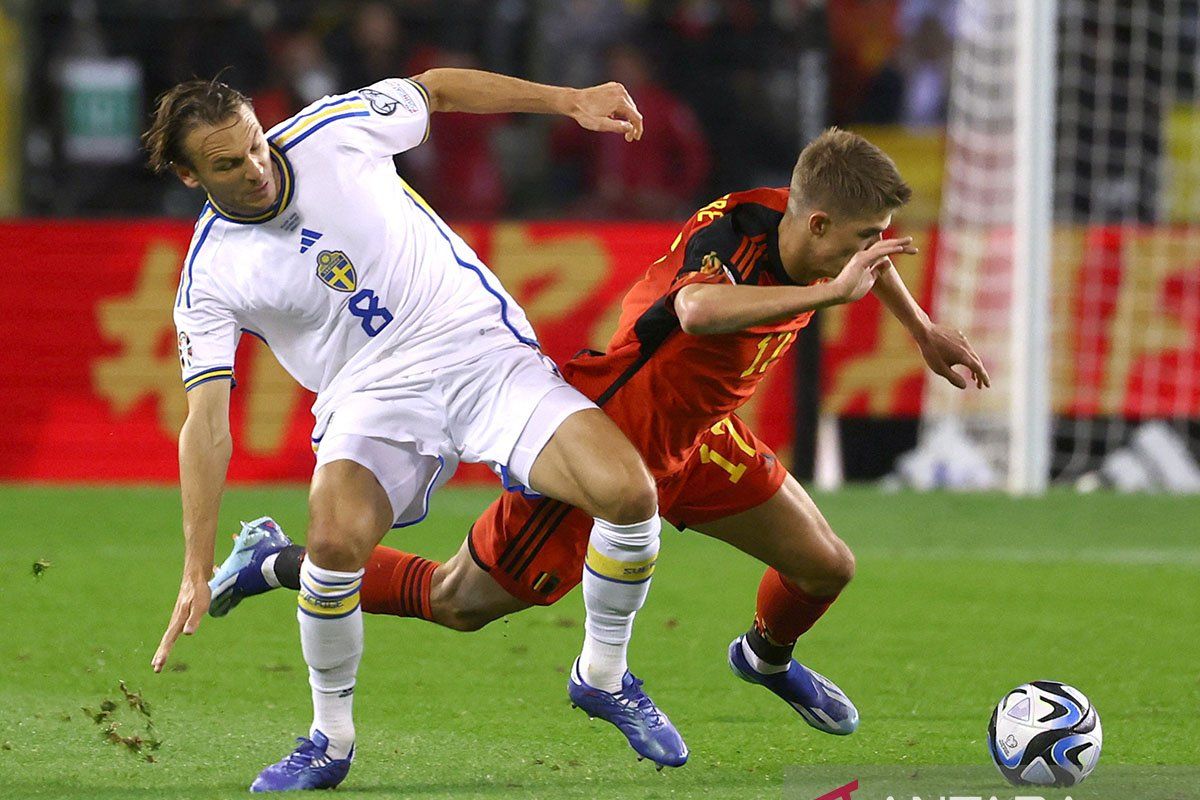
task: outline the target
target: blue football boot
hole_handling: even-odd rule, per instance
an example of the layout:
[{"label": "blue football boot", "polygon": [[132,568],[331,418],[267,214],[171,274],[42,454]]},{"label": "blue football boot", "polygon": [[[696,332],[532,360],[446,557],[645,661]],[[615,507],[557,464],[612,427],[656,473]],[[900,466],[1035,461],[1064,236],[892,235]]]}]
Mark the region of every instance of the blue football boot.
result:
[{"label": "blue football boot", "polygon": [[574,707],[582,708],[591,718],[598,717],[615,725],[627,738],[631,746],[639,755],[639,759],[648,758],[655,762],[659,770],[666,766],[676,767],[684,765],[688,758],[687,746],[666,715],[660,711],[641,688],[644,683],[627,671],[623,674],[621,691],[614,694],[588,685],[581,677],[578,658],[572,668],[568,686],[568,693]]},{"label": "blue football boot", "polygon": [[353,746],[347,758],[333,759],[327,755],[328,739],[320,730],[313,731],[312,738],[301,737],[297,739],[297,746],[293,752],[278,762],[264,769],[250,787],[250,792],[264,792],[321,789],[332,789],[342,782],[348,774],[354,755]]},{"label": "blue football boot", "polygon": [[729,646],[728,662],[735,675],[748,682],[764,686],[787,702],[811,726],[821,731],[836,735],[849,735],[857,729],[859,721],[858,711],[851,701],[833,682],[793,660],[785,671],[769,674],[760,673],[751,666],[742,649],[745,635],[736,638]]},{"label": "blue football boot", "polygon": [[219,617],[227,614],[246,597],[263,593],[272,589],[262,574],[262,563],[269,556],[293,544],[274,520],[268,517],[263,517],[244,524],[235,538],[232,551],[208,583],[211,591],[210,616]]}]

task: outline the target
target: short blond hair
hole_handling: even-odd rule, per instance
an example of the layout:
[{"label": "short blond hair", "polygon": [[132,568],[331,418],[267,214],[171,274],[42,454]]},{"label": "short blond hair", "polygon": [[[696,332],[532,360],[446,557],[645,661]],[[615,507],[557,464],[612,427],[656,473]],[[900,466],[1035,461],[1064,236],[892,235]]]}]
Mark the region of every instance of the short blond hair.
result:
[{"label": "short blond hair", "polygon": [[858,134],[831,126],[807,145],[800,154],[792,175],[789,197],[789,210],[796,214],[819,209],[831,214],[859,217],[883,214],[903,206],[911,197],[912,191],[900,175],[896,165],[887,154]]}]

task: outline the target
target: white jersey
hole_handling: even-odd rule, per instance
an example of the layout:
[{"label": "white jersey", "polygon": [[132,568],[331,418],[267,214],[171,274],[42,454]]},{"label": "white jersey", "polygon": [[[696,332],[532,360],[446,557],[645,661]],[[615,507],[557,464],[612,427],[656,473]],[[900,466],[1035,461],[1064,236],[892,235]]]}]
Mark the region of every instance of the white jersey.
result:
[{"label": "white jersey", "polygon": [[281,175],[275,207],[255,218],[241,218],[218,207],[211,199],[202,210],[185,262],[174,310],[185,390],[215,379],[233,379],[234,353],[242,332],[263,338],[285,369],[303,386],[319,395],[313,409],[319,428],[342,398],[381,377],[381,369],[395,374],[429,371],[520,342],[536,347],[534,333],[521,309],[463,240],[397,175],[391,156],[420,144],[428,136],[429,108],[425,88],[408,79],[388,79],[356,92],[322,99],[267,132],[272,158]]}]

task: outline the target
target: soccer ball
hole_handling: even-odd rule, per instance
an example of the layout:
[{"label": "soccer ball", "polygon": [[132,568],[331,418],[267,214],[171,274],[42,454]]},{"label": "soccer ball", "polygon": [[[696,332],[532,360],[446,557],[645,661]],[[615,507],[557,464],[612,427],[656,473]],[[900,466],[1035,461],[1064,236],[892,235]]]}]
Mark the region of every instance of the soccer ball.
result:
[{"label": "soccer ball", "polygon": [[1083,693],[1068,685],[1053,681],[1034,681],[1014,689],[1003,697],[993,712],[988,728],[988,742],[993,761],[1003,776],[1013,785],[1072,786],[1080,782],[1092,772],[1098,761],[1102,744],[1102,732],[1098,713]]}]

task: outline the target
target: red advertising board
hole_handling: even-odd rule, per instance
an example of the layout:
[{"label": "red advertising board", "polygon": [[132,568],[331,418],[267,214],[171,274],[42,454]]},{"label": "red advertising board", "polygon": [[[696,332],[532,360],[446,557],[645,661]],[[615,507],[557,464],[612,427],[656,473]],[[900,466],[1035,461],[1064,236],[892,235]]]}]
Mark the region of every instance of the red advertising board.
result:
[{"label": "red advertising board", "polygon": [[[177,478],[176,439],[187,408],[180,380],[171,310],[192,226],[177,222],[28,222],[0,223],[0,258],[8,277],[0,283],[0,399],[9,421],[0,455],[0,480],[172,481]],[[1179,232],[1164,228],[1128,232],[1100,229],[1060,233],[1056,247],[1073,249],[1055,277],[1070,325],[1057,336],[1056,406],[1061,413],[1200,415],[1200,257],[1171,262],[1143,256],[1177,248]],[[616,323],[622,294],[669,245],[678,230],[669,224],[555,222],[456,226],[525,308],[547,353],[561,362],[583,347],[603,348]],[[906,333],[871,297],[859,303],[827,311],[823,324],[822,402],[826,411],[840,415],[911,416],[919,414],[925,367]],[[292,381],[259,340],[245,336],[238,353],[231,423],[236,447],[229,474],[233,480],[308,480],[314,462],[308,443],[311,396]],[[742,416],[786,459],[791,437],[794,372],[789,358],[779,362]],[[916,235],[923,255],[897,263],[909,286],[927,306],[933,279],[934,232]],[[466,480],[486,477],[486,471],[466,468],[459,475]],[[1146,333],[1144,345],[1129,346],[1132,332]]]},{"label": "red advertising board", "polygon": [[[40,222],[0,223],[0,253],[12,279],[0,283],[0,401],[12,420],[0,452],[0,479],[128,481],[175,481],[177,434],[186,412],[171,314],[180,268],[191,234],[191,225],[174,222]],[[584,347],[603,347],[616,322],[621,296],[675,237],[676,226],[655,224],[583,225],[578,224],[510,223],[459,229],[525,307],[548,354],[561,361]],[[314,460],[308,442],[311,396],[282,371],[262,342],[244,336],[235,362],[238,379],[231,410],[235,450],[229,473],[232,480],[308,480]],[[784,448],[790,434],[790,374],[783,364],[773,374],[755,414],[762,436]],[[465,468],[461,474],[469,480],[488,473]]]}]

